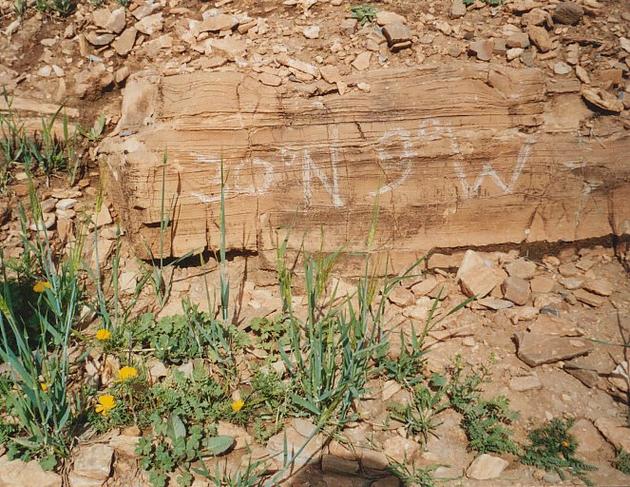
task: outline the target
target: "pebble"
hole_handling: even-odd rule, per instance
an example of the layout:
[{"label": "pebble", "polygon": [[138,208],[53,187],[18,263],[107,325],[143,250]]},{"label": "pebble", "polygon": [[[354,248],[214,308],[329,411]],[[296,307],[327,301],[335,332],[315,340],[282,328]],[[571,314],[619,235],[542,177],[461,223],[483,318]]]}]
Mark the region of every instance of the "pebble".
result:
[{"label": "pebble", "polygon": [[499,457],[487,454],[483,454],[475,458],[466,471],[467,476],[472,479],[479,480],[488,480],[498,478],[506,467],[509,465],[509,462]]},{"label": "pebble", "polygon": [[562,24],[575,25],[580,22],[580,21],[584,15],[584,10],[582,6],[574,2],[568,1],[558,3],[556,6],[553,13],[553,20]]},{"label": "pebble", "polygon": [[372,54],[372,53],[368,51],[364,51],[357,56],[352,63],[352,66],[356,69],[360,71],[366,70],[369,66]]},{"label": "pebble", "polygon": [[472,54],[476,55],[477,59],[484,61],[488,61],[491,59],[494,49],[494,42],[491,40],[478,40],[480,41],[475,41],[470,44],[469,50]]},{"label": "pebble", "polygon": [[557,62],[556,64],[555,62],[553,69],[555,74],[560,75],[565,75],[570,73],[573,71],[571,67],[567,63],[563,62]]},{"label": "pebble", "polygon": [[315,39],[319,38],[320,32],[320,26],[316,25],[310,25],[312,26],[305,27],[302,32],[304,36],[308,39]]}]

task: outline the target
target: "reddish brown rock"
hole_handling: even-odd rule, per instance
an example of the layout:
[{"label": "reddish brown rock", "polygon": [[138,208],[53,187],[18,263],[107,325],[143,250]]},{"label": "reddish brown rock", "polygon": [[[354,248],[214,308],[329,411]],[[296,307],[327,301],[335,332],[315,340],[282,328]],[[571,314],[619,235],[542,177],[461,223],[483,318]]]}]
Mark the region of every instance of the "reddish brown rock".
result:
[{"label": "reddish brown rock", "polygon": [[561,337],[554,337],[540,334],[524,332],[520,332],[515,335],[517,340],[518,346],[517,356],[524,362],[533,367],[548,363],[557,362],[561,360],[566,360],[589,353],[593,348],[591,343],[585,340],[575,338]]}]

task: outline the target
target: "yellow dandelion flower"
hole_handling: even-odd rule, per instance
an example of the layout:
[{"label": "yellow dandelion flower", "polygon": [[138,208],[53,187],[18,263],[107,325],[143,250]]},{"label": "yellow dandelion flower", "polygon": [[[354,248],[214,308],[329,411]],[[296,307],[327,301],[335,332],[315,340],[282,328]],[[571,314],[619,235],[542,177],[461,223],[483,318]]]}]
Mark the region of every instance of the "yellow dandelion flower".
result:
[{"label": "yellow dandelion flower", "polygon": [[116,402],[114,397],[110,394],[106,394],[98,397],[98,402],[95,408],[96,413],[102,414],[103,416],[107,416],[112,409],[116,406]]},{"label": "yellow dandelion flower", "polygon": [[566,448],[570,447],[569,446],[569,442],[565,440],[561,442],[561,445]]},{"label": "yellow dandelion flower", "polygon": [[49,387],[49,385],[48,384],[44,382],[40,382],[40,386],[41,390],[45,393],[48,391]]},{"label": "yellow dandelion flower", "polygon": [[111,332],[106,329],[102,328],[98,330],[97,331],[95,337],[98,341],[106,341],[111,339]]},{"label": "yellow dandelion flower", "polygon": [[233,412],[238,412],[243,408],[245,404],[244,400],[240,399],[239,399],[232,402],[231,407]]},{"label": "yellow dandelion flower", "polygon": [[33,289],[33,291],[37,293],[42,293],[47,289],[51,289],[52,285],[47,281],[38,281],[34,284]]},{"label": "yellow dandelion flower", "polygon": [[136,378],[138,376],[138,372],[136,368],[134,367],[128,366],[124,366],[119,370],[118,375],[118,379],[123,382],[126,381]]}]

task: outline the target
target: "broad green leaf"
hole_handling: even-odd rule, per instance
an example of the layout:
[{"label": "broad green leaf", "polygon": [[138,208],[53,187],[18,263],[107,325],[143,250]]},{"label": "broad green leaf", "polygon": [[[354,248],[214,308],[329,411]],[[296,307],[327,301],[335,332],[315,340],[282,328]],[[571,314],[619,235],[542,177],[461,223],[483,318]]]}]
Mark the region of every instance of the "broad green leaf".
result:
[{"label": "broad green leaf", "polygon": [[225,452],[230,449],[234,442],[234,438],[230,436],[216,436],[205,439],[205,447],[208,453],[212,455],[218,455]]}]

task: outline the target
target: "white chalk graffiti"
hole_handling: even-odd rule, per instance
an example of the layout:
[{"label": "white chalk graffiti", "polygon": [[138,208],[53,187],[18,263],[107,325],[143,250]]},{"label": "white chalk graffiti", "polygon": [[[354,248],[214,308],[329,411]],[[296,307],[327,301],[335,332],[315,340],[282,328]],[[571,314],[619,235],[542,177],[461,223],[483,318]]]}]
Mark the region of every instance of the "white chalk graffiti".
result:
[{"label": "white chalk graffiti", "polygon": [[[479,196],[479,190],[486,176],[491,177],[496,186],[502,190],[504,194],[508,194],[512,193],[530,155],[534,142],[526,141],[520,148],[517,158],[517,162],[513,170],[509,183],[506,183],[499,175],[491,164],[487,163],[483,165],[482,169],[475,179],[471,186],[468,182],[468,178],[461,160],[453,160],[455,172],[460,182],[462,189],[464,198],[468,199],[474,197]],[[456,140],[453,138],[453,142],[457,144]]]},{"label": "white chalk graffiti", "polygon": [[[414,135],[408,129],[398,128],[387,131],[375,142],[375,150],[377,163],[385,179],[384,184],[377,189],[367,193],[371,198],[393,191],[405,184],[413,172],[413,163],[418,154],[414,144],[427,144],[441,140],[446,140],[451,152],[449,158],[452,162],[454,172],[462,191],[460,197],[464,199],[479,197],[481,187],[486,178],[490,179],[503,194],[509,194],[514,191],[535,145],[535,138],[526,137],[520,148],[509,180],[505,180],[489,162],[484,164],[478,174],[471,180],[466,171],[465,153],[460,146],[459,140],[451,128],[433,120],[421,121]],[[316,184],[329,195],[331,204],[337,208],[345,207],[345,203],[340,191],[339,170],[341,156],[338,127],[332,124],[329,128],[329,166],[318,164],[314,159],[308,149],[302,147],[297,149],[286,147],[281,148],[279,155],[284,170],[297,169],[302,177],[302,188],[305,207],[313,206],[314,188]],[[271,189],[278,176],[274,164],[268,160],[256,157],[241,160],[238,164],[230,166],[230,173],[225,185],[226,194],[240,194],[254,196],[264,195]],[[192,153],[196,161],[216,167],[217,173],[211,178],[210,183],[217,186],[221,184],[219,168],[220,158]],[[220,195],[209,195],[196,191],[188,193],[206,205],[220,200]],[[401,149],[398,156],[394,155],[389,148],[394,144],[401,144]],[[397,175],[390,181],[392,168]],[[243,182],[247,174],[251,181]]]},{"label": "white chalk graffiti", "polygon": [[[397,137],[403,142],[403,150],[401,154],[400,162],[403,163],[402,175],[395,180],[379,188],[378,190],[370,192],[369,195],[373,197],[392,191],[402,185],[412,173],[412,158],[417,155],[413,148],[411,140],[411,135],[407,130],[401,129],[396,129],[386,132],[379,140],[379,146],[386,144],[391,139]],[[379,161],[383,163],[391,159],[390,154],[380,147],[377,151]],[[389,176],[385,173],[385,177]]]}]

